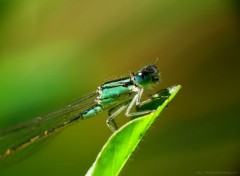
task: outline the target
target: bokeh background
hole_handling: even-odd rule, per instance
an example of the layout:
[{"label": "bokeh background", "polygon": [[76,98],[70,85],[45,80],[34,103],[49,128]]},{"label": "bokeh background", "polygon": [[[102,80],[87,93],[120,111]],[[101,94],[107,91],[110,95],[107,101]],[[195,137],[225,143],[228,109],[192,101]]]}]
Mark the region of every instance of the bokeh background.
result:
[{"label": "bokeh background", "polygon": [[[153,63],[159,58],[157,65],[161,71],[162,82],[157,89],[165,88],[175,84],[181,84],[183,88],[156,122],[124,169],[121,175],[165,175],[169,176],[218,175],[239,175],[240,151],[240,82],[239,78],[240,52],[240,4],[238,0],[217,0],[199,1],[185,0],[181,1],[173,0],[110,1],[56,0],[0,0],[0,127],[3,128],[46,113],[55,109],[65,104],[69,101],[94,90],[105,81],[128,75],[130,71],[136,71],[145,65]],[[84,175],[95,159],[102,146],[112,133],[105,125],[106,113],[95,118],[70,126],[40,150],[20,163],[8,168],[0,173],[1,176],[8,176],[21,175],[27,176],[58,175]]]}]

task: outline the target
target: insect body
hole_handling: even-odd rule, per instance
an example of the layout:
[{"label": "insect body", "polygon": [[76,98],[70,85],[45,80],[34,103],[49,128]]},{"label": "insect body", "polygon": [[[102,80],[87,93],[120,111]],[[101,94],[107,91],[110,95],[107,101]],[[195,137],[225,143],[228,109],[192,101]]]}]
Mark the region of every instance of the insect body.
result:
[{"label": "insect body", "polygon": [[[130,113],[130,111],[135,104],[138,106],[142,102],[140,102],[143,91],[146,86],[150,86],[159,82],[159,72],[158,68],[154,65],[149,65],[140,70],[137,74],[132,73],[129,77],[111,81],[103,84],[98,88],[97,93],[98,95],[96,99],[96,105],[80,114],[79,113],[79,118],[86,118],[90,116],[94,115],[106,109],[109,109],[109,113],[110,117],[106,121],[109,128],[113,131],[117,128],[114,122],[115,129],[110,123],[120,113],[125,109],[126,109],[125,115],[128,117],[136,115],[144,114],[150,112],[143,112],[139,113],[139,112]],[[116,111],[111,114],[114,110]]]},{"label": "insect body", "polygon": [[[160,81],[158,68],[154,65],[149,65],[144,67],[136,73],[131,73],[129,77],[119,79],[107,82],[99,86],[97,90],[79,99],[75,102],[59,110],[44,116],[20,124],[6,129],[0,130],[0,159],[16,152],[36,142],[43,138],[47,137],[71,123],[79,119],[86,119],[95,115],[107,109],[109,116],[106,122],[108,127],[113,131],[117,130],[117,125],[115,124],[114,119],[120,113],[125,110],[125,115],[128,117],[150,113],[152,111],[130,112],[135,105],[138,106],[142,104],[141,97],[145,88],[154,85]],[[110,124],[113,123],[113,126]]]}]

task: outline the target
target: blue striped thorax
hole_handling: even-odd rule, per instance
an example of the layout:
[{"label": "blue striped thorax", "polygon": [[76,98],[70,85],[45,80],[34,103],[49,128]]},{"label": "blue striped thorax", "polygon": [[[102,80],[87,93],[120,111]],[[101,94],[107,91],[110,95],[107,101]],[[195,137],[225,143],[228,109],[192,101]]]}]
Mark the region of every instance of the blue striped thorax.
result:
[{"label": "blue striped thorax", "polygon": [[133,73],[128,77],[110,81],[105,83],[98,88],[98,91],[99,95],[97,99],[98,104],[99,104],[104,108],[111,107],[126,101],[132,99],[134,95],[138,92],[139,92],[140,88],[148,87],[153,85],[159,82],[159,72],[158,68],[154,65],[150,65],[144,67],[139,71],[135,74]]}]

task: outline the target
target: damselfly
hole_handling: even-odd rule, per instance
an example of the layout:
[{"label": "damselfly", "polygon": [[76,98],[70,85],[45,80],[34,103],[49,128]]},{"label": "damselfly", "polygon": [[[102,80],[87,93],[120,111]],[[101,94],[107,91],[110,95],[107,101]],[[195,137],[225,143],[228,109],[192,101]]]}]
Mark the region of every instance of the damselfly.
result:
[{"label": "damselfly", "polygon": [[97,90],[79,99],[75,102],[59,110],[44,116],[36,118],[30,121],[25,122],[9,128],[0,130],[0,159],[4,158],[33,144],[40,140],[53,134],[69,124],[80,119],[86,119],[99,113],[107,109],[109,116],[106,121],[107,126],[113,131],[117,130],[117,126],[114,120],[115,117],[125,110],[125,115],[129,117],[147,114],[153,111],[149,110],[136,112],[131,112],[134,106],[142,106],[141,98],[144,90],[148,87],[156,84],[160,81],[159,74],[160,76],[159,69],[154,65],[149,65],[144,67],[136,73],[131,73],[129,77],[127,77],[107,82],[98,87]]}]

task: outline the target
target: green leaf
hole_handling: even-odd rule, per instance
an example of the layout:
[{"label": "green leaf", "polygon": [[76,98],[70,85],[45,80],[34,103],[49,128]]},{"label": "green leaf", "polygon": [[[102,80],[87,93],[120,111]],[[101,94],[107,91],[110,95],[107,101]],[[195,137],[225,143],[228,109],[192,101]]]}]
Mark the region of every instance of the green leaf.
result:
[{"label": "green leaf", "polygon": [[179,85],[173,86],[163,90],[154,95],[148,100],[147,100],[145,104],[138,108],[137,111],[153,110],[155,111],[151,113],[146,115],[141,115],[136,118],[136,117],[132,120],[123,126],[117,131],[112,135],[103,147],[92,166],[89,170],[86,175],[89,176],[104,176],[102,175],[114,176],[118,175],[126,162],[131,155],[143,136],[157,117],[158,117],[161,112],[172,99],[180,89],[182,87]]}]

